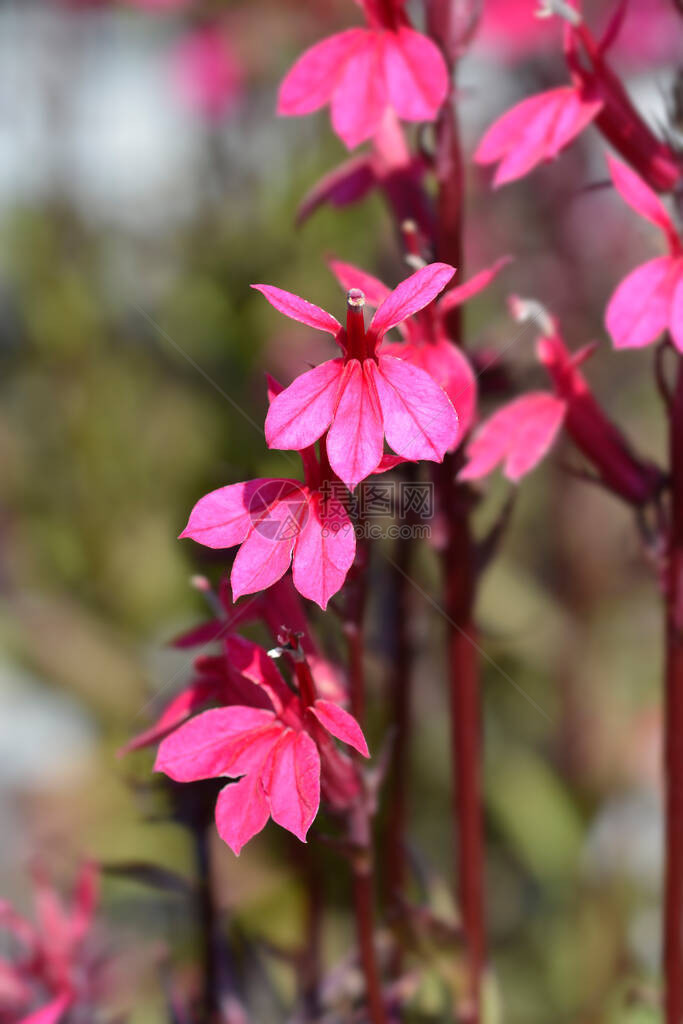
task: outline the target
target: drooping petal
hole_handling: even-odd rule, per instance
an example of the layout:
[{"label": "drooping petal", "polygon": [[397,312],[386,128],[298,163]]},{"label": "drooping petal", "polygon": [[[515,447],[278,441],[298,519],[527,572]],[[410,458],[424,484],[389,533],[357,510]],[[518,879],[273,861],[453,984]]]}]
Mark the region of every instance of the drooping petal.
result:
[{"label": "drooping petal", "polygon": [[339,384],[343,370],[343,360],[335,359],[321,364],[297,377],[291,385],[274,398],[269,408],[265,423],[265,435],[269,448],[300,451],[315,443],[329,427],[336,406]]},{"label": "drooping petal", "polygon": [[452,288],[439,300],[438,311],[442,316],[454,308],[461,305],[487,287],[504,267],[510,263],[512,258],[508,256],[504,256],[495,261],[493,265],[480,271],[467,281],[460,285]]},{"label": "drooping petal", "polygon": [[215,818],[218,832],[222,839],[233,851],[237,857],[246,843],[264,828],[270,815],[270,810],[259,773],[254,771],[237,782],[225,786],[218,795],[215,812]]},{"label": "drooping petal", "polygon": [[459,475],[460,480],[471,480],[486,476],[499,462],[504,462],[504,472],[507,478],[515,483],[537,465],[552,445],[566,415],[566,402],[551,394],[540,391],[522,396],[496,412],[479,430],[467,448],[467,463]]},{"label": "drooping petal", "polygon": [[356,541],[354,528],[343,505],[332,497],[323,498],[320,493],[312,495],[310,516],[297,540],[293,560],[293,581],[296,588],[305,598],[315,601],[324,611],[330,598],[341,589],[355,557]]},{"label": "drooping petal", "polygon": [[445,263],[432,263],[420,269],[399,284],[375,312],[368,334],[378,340],[393,327],[426,306],[439,294],[454,275],[456,269]]},{"label": "drooping petal", "polygon": [[216,679],[205,680],[199,679],[174,697],[154,724],[136,735],[116,752],[120,756],[153,745],[158,742],[189,718],[192,713],[204,705],[218,693],[220,685]]},{"label": "drooping petal", "polygon": [[[263,647],[239,635],[233,635],[226,642],[226,656],[231,668],[266,692],[276,712],[280,713],[284,704],[289,700],[290,693],[276,666]],[[286,624],[279,622],[279,627]]]},{"label": "drooping petal", "polygon": [[205,711],[193,718],[163,740],[159,747],[154,770],[163,772],[176,781],[185,782],[226,775],[239,776],[259,767],[283,730],[273,712],[263,709],[239,706]]},{"label": "drooping petal", "polygon": [[273,751],[270,767],[270,776],[265,785],[270,805],[271,816],[275,822],[291,832],[303,842],[319,808],[320,796],[320,759],[316,745],[307,733],[288,730]]},{"label": "drooping petal", "polygon": [[223,487],[209,493],[199,500],[191,512],[188,524],[179,537],[188,537],[205,546],[216,549],[228,548],[243,542],[253,528],[255,519],[264,514],[264,510],[282,494],[284,488],[291,485],[291,481],[262,478]]},{"label": "drooping petal", "polygon": [[291,492],[282,500],[274,503],[269,507],[267,516],[261,517],[241,546],[234,560],[230,578],[234,599],[266,589],[281,579],[289,567],[295,542],[308,515],[308,496],[305,488],[298,488],[296,492]]},{"label": "drooping petal", "polygon": [[507,112],[488,129],[474,154],[475,163],[486,164],[502,161],[494,178],[494,184],[498,186],[522,176],[538,164],[555,156],[566,146],[596,117],[602,106],[600,99],[586,97],[581,91],[572,87],[561,87],[527,98]]},{"label": "drooping petal", "polygon": [[297,210],[296,222],[299,226],[321,206],[327,203],[336,208],[340,208],[363,198],[377,183],[377,177],[370,156],[353,157],[322,177],[304,197]]},{"label": "drooping petal", "polygon": [[371,361],[366,359],[362,364],[355,358],[346,363],[339,390],[339,401],[332,424],[326,439],[326,450],[332,469],[351,490],[377,467],[383,452],[383,422],[373,378],[369,369]]},{"label": "drooping petal", "polygon": [[333,736],[352,747],[365,757],[370,757],[366,741],[360,726],[354,717],[337,704],[326,700],[317,700],[308,710],[313,714],[324,728]]},{"label": "drooping petal", "polygon": [[680,271],[677,284],[674,293],[671,306],[670,329],[673,341],[679,352],[683,353],[683,260],[679,261],[680,267]]},{"label": "drooping petal", "polygon": [[287,74],[280,87],[278,98],[277,112],[281,115],[302,115],[310,113],[320,108],[330,101],[348,60],[360,45],[364,44],[367,34],[364,29],[351,29],[321,41],[304,52]]},{"label": "drooping petal", "polygon": [[382,411],[386,439],[391,448],[399,455],[412,460],[425,459],[440,462],[446,451],[456,446],[459,431],[457,415],[447,395],[424,370],[388,355],[380,355],[378,365],[370,361],[366,362],[373,372]]},{"label": "drooping petal", "polygon": [[379,279],[355,266],[338,260],[329,260],[330,268],[340,284],[345,291],[355,288],[360,289],[364,294],[367,304],[376,308],[390,296],[391,290]]},{"label": "drooping petal", "polygon": [[282,314],[298,322],[303,323],[313,328],[336,336],[341,326],[334,316],[316,305],[292,293],[276,287],[262,284],[251,284],[252,288],[262,293],[269,303]]},{"label": "drooping petal", "polygon": [[606,312],[606,326],[616,348],[640,348],[654,341],[669,325],[671,307],[678,277],[677,262],[669,257],[660,257],[637,267],[620,283],[610,299]]},{"label": "drooping petal", "polygon": [[335,132],[350,149],[373,136],[380,123],[387,105],[386,85],[382,69],[382,52],[381,37],[375,32],[366,32],[364,42],[356,47],[355,51],[346,64],[334,92],[332,100],[332,125]]},{"label": "drooping petal", "polygon": [[673,249],[680,249],[677,231],[665,206],[655,192],[641,179],[637,173],[625,164],[608,154],[607,161],[611,177],[615,187],[627,204],[641,216],[658,226],[665,234]]},{"label": "drooping petal", "polygon": [[435,118],[448,92],[449,76],[442,54],[436,45],[427,37],[403,25],[396,33],[386,33],[384,37],[384,64],[389,100],[399,118],[410,121],[430,121]]},{"label": "drooping petal", "polygon": [[40,1009],[18,1020],[16,1024],[57,1024],[61,1021],[72,1002],[74,997],[69,993],[64,993],[54,998],[51,1002]]}]

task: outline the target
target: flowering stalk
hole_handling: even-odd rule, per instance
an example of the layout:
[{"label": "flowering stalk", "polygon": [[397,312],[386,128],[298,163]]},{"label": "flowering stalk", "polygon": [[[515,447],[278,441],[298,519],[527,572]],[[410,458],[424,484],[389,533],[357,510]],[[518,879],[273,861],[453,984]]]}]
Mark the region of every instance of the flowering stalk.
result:
[{"label": "flowering stalk", "polygon": [[666,834],[666,855],[664,913],[664,938],[665,1006],[667,1024],[679,1024],[683,1017],[683,751],[681,747],[683,732],[683,359],[679,358],[676,383],[670,415],[671,519],[669,531],[665,587],[666,605],[666,686],[664,719],[665,735]]}]

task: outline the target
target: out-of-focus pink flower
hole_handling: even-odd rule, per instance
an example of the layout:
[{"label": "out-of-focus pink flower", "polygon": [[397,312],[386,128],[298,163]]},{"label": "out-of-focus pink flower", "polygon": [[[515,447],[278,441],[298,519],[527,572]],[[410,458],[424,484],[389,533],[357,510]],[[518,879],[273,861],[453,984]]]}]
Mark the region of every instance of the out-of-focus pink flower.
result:
[{"label": "out-of-focus pink flower", "polygon": [[635,172],[616,159],[608,156],[608,164],[614,185],[624,200],[641,216],[656,225],[664,234],[669,252],[667,256],[655,258],[636,268],[619,285],[611,298],[606,311],[606,325],[616,348],[638,348],[650,344],[664,331],[669,330],[674,343],[679,351],[683,352],[683,246],[673,222],[661,200]]},{"label": "out-of-focus pink flower", "polygon": [[216,23],[193,31],[186,35],[177,47],[173,56],[173,71],[178,93],[187,106],[210,119],[220,118],[234,109],[242,94],[244,71],[223,28]]},{"label": "out-of-focus pink flower", "polygon": [[71,906],[67,907],[61,900],[40,867],[34,870],[34,888],[37,920],[35,925],[19,915],[5,901],[0,901],[0,929],[9,933],[15,941],[17,950],[12,959],[0,961],[0,1021],[17,1024],[58,1024],[74,1006],[93,1012],[99,994],[102,961],[86,948],[95,910],[98,891],[98,874],[93,864],[86,864],[79,874]]},{"label": "out-of-focus pink flower", "polygon": [[438,47],[429,39],[411,28],[404,10],[403,0],[361,0],[368,24],[366,29],[351,29],[328,38],[310,48],[299,59],[281,84],[277,112],[282,115],[304,115],[317,110],[330,103],[333,129],[350,149],[374,135],[387,110],[391,108],[402,121],[432,121],[448,93],[448,71]]},{"label": "out-of-focus pink flower", "polygon": [[496,187],[521,177],[543,162],[553,159],[580,134],[583,129],[596,117],[604,103],[595,92],[581,86],[565,86],[527,98],[507,112],[488,129],[475,151],[474,161],[482,165],[499,163],[492,183]]},{"label": "out-of-focus pink flower", "polygon": [[[475,275],[468,281],[451,289],[441,298],[429,305],[399,326],[405,341],[398,343],[383,343],[380,351],[406,361],[428,373],[446,392],[458,416],[459,428],[456,444],[467,434],[474,420],[477,398],[476,378],[467,357],[449,338],[446,326],[446,317],[449,312],[486,288],[509,261],[507,256]],[[370,306],[377,307],[389,296],[390,290],[383,282],[350,264],[334,260],[329,265],[344,289],[356,288],[364,293]]]},{"label": "out-of-focus pink flower", "polygon": [[192,0],[126,0],[130,5],[153,12],[164,12],[179,9],[187,6]]},{"label": "out-of-focus pink flower", "polygon": [[154,767],[177,781],[186,782],[215,777],[240,779],[221,790],[216,807],[216,823],[220,835],[238,856],[244,844],[264,827],[269,817],[303,841],[317,813],[320,801],[321,772],[342,756],[329,739],[335,737],[367,757],[368,748],[359,725],[351,715],[333,702],[317,699],[307,664],[302,658],[296,661],[299,695],[291,693],[265,650],[247,641],[242,641],[251,651],[251,680],[269,696],[270,708],[241,705],[204,711],[162,740]]},{"label": "out-of-focus pink flower", "polygon": [[364,320],[365,297],[359,289],[348,292],[346,330],[331,314],[297,296],[272,286],[253,285],[283,314],[316,329],[332,334],[344,353],[342,358],[330,360],[301,375],[272,401],[265,423],[266,440],[271,448],[300,450],[313,444],[326,433],[325,447],[331,468],[351,489],[379,468],[383,455],[384,436],[396,454],[408,460],[442,461],[445,452],[455,445],[458,432],[457,416],[447,395],[425,371],[381,352],[379,345],[387,332],[430,303],[441,292],[454,273],[454,268],[437,262],[420,269],[388,295],[376,311],[367,331]]}]

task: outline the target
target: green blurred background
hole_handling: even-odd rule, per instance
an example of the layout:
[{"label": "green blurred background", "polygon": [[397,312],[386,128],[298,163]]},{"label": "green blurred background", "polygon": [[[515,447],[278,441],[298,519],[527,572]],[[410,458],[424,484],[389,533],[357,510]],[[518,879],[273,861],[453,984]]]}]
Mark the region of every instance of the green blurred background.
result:
[{"label": "green blurred background", "polygon": [[[322,210],[298,230],[293,216],[304,191],[344,156],[324,116],[282,123],[273,114],[277,83],[302,47],[353,18],[344,5],[227,4],[224,10],[248,79],[237,110],[209,124],[178,102],[169,80],[167,54],[188,26],[184,16],[23,1],[0,4],[0,466],[0,835],[0,893],[25,908],[30,902],[25,865],[39,853],[63,879],[83,853],[108,862],[149,860],[191,877],[192,853],[182,828],[159,820],[159,800],[138,787],[150,777],[151,754],[116,759],[117,748],[150,720],[156,695],[173,693],[189,675],[190,655],[167,650],[168,639],[207,613],[189,578],[198,571],[218,580],[223,560],[177,538],[194,500],[216,486],[285,469],[285,456],[267,451],[259,428],[265,411],[264,369],[285,381],[330,350],[326,341],[277,317],[248,286],[257,280],[281,285],[335,311],[341,298],[324,260],[332,254],[370,269],[394,284],[404,272],[390,220],[378,195],[343,211]],[[502,1019],[510,1023],[655,1021],[660,855],[660,612],[657,584],[629,515],[611,498],[566,472],[577,458],[561,445],[521,490],[497,559],[484,578],[479,605],[484,661],[488,911]],[[466,315],[473,350],[498,349],[518,387],[545,386],[534,361],[534,337],[508,319],[504,300],[511,291],[540,299],[561,316],[570,346],[600,341],[588,373],[606,405],[646,455],[662,457],[664,425],[652,381],[652,354],[612,354],[601,323],[605,301],[625,270],[656,252],[656,239],[603,190],[583,194],[577,186],[605,180],[600,143],[590,135],[554,165],[495,195],[480,174],[468,175],[467,274],[507,251],[517,260]],[[411,596],[411,628],[416,648],[414,754],[411,801],[414,851],[433,909],[452,913],[447,734],[440,618],[415,590]],[[121,1001],[132,1001],[134,1024],[165,1021],[158,966],[168,958],[181,972],[191,965],[197,939],[184,898],[120,879],[106,879],[102,913],[117,945],[139,949]],[[271,824],[240,859],[216,842],[221,901],[242,941],[294,942],[303,912],[294,852]],[[463,126],[469,151],[487,123],[517,97],[564,79],[554,47],[508,65],[494,49],[476,43],[461,72]],[[368,653],[377,750],[393,641],[385,626],[391,579],[380,551],[372,564],[373,595]],[[451,954],[428,946],[410,959],[422,971],[414,996],[414,1020],[445,1021]],[[344,954],[351,937],[342,861],[333,860],[328,885],[331,908],[324,941],[331,962]],[[629,70],[630,83],[648,110],[660,110],[671,68],[661,63]],[[288,974],[261,953],[258,962],[274,986],[256,1020],[278,1020]],[[491,482],[476,514],[481,530],[491,523],[507,493],[502,481]],[[417,582],[438,597],[435,556],[425,544],[414,568]]]}]

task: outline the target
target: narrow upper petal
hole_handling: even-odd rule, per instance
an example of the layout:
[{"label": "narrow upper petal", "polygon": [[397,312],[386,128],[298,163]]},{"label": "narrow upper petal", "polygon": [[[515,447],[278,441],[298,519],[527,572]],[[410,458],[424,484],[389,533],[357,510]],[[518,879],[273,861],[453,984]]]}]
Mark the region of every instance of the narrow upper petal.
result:
[{"label": "narrow upper petal", "polygon": [[364,197],[378,182],[371,158],[367,156],[353,157],[322,177],[306,194],[298,207],[296,220],[298,225],[302,224],[313,212],[326,203],[338,208],[354,202]]},{"label": "narrow upper petal", "polygon": [[504,472],[509,479],[515,482],[537,465],[551,446],[562,424],[566,411],[566,402],[551,394],[540,391],[522,396],[497,411],[479,430],[467,448],[467,463],[459,475],[461,480],[477,479],[486,475],[501,462],[505,462]]},{"label": "narrow upper petal", "polygon": [[452,309],[462,304],[486,288],[494,279],[503,268],[511,262],[512,257],[504,256],[495,261],[493,265],[480,271],[467,281],[460,285],[452,288],[439,300],[438,307],[439,313],[443,315]]},{"label": "narrow upper petal", "polygon": [[456,269],[445,263],[432,263],[420,269],[399,284],[376,310],[368,333],[378,340],[390,329],[429,304],[439,294],[454,275]]},{"label": "narrow upper petal", "polygon": [[678,278],[677,261],[667,257],[661,257],[637,267],[620,283],[609,302],[606,312],[606,326],[616,348],[639,348],[651,343],[669,326],[671,308]]},{"label": "narrow upper petal", "polygon": [[255,521],[264,514],[264,510],[282,494],[284,488],[291,487],[291,481],[260,478],[251,481],[234,484],[212,491],[199,500],[192,510],[187,526],[180,535],[181,539],[188,537],[205,546],[216,549],[229,548],[244,541],[253,527]]},{"label": "narrow upper petal", "polygon": [[[250,640],[238,635],[228,637],[225,647],[227,659],[231,668],[266,692],[276,712],[280,713],[284,704],[288,702],[291,694],[273,661],[264,648]],[[285,624],[283,621],[278,627]]]},{"label": "narrow upper petal", "polygon": [[333,736],[352,747],[365,757],[370,757],[368,747],[360,726],[354,717],[337,704],[327,700],[317,700],[308,710],[312,713],[326,730]]},{"label": "narrow upper petal", "polygon": [[611,155],[607,155],[607,161],[610,173],[615,187],[625,201],[641,216],[658,226],[665,234],[672,248],[680,250],[680,243],[676,229],[666,208],[658,196],[639,176],[635,171]]},{"label": "narrow upper petal", "polygon": [[225,786],[218,795],[215,812],[215,818],[218,832],[221,837],[238,857],[245,844],[264,828],[270,815],[270,808],[264,791],[260,774],[254,771],[237,782]]},{"label": "narrow upper petal", "polygon": [[339,390],[339,400],[332,424],[326,439],[326,448],[331,467],[351,490],[375,470],[382,456],[384,430],[381,412],[373,378],[370,372],[371,360],[365,360],[362,365],[356,358],[346,364]]},{"label": "narrow upper petal", "polygon": [[350,149],[373,136],[381,121],[388,102],[382,66],[382,50],[380,37],[375,32],[366,32],[364,42],[356,47],[354,54],[347,61],[332,98],[332,125],[335,132]]},{"label": "narrow upper petal", "polygon": [[435,118],[448,93],[449,79],[447,68],[440,50],[430,39],[408,27],[402,25],[397,32],[384,34],[384,66],[390,103],[401,119],[412,121],[429,121]]},{"label": "narrow upper petal", "polygon": [[336,407],[340,380],[343,372],[343,360],[335,359],[321,364],[297,377],[291,385],[274,398],[269,408],[265,423],[265,436],[269,447],[285,450],[301,450],[315,443],[329,427]]},{"label": "narrow upper petal", "polygon": [[292,833],[303,842],[319,808],[320,798],[320,757],[315,743],[307,733],[288,730],[272,753],[269,779],[265,784],[273,820]]},{"label": "narrow upper petal", "polygon": [[683,353],[683,260],[679,260],[680,272],[673,296],[671,307],[670,329],[673,341],[679,352]]},{"label": "narrow upper petal", "polygon": [[159,747],[154,771],[162,771],[176,781],[185,782],[226,775],[239,776],[259,766],[281,734],[282,728],[272,711],[242,706],[214,709],[200,713],[163,740]]},{"label": "narrow upper petal", "polygon": [[359,45],[363,45],[368,34],[364,29],[351,29],[321,41],[305,51],[292,67],[280,86],[277,111],[281,115],[301,115],[313,112],[328,103],[343,73],[346,63],[356,50]]},{"label": "narrow upper petal", "polygon": [[219,684],[216,680],[204,680],[200,679],[188,686],[171,700],[154,725],[137,734],[118,751],[119,756],[155,744],[187,720],[192,713],[207,703],[218,692]]},{"label": "narrow upper petal", "polygon": [[251,284],[252,288],[262,293],[271,305],[284,315],[294,320],[305,324],[315,329],[329,333],[336,337],[341,328],[341,324],[328,312],[295,294],[276,287],[262,284]]},{"label": "narrow upper petal", "polygon": [[355,557],[356,541],[354,528],[343,505],[332,497],[323,498],[321,494],[315,493],[311,500],[311,513],[297,540],[293,560],[293,579],[295,587],[305,598],[315,601],[324,611],[330,598],[341,589]]},{"label": "narrow upper petal", "polygon": [[380,355],[378,366],[368,361],[373,371],[383,416],[386,440],[397,454],[413,460],[422,459],[441,461],[446,451],[454,447],[458,437],[458,422],[457,415],[447,395],[424,370],[388,355]]}]

